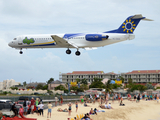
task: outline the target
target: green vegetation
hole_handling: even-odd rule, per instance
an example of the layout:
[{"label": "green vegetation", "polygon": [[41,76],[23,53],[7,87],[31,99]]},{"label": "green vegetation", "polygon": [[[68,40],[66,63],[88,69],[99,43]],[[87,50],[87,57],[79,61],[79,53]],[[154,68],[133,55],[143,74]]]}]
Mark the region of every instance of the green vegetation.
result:
[{"label": "green vegetation", "polygon": [[27,84],[26,81],[24,81],[23,84],[24,88]]},{"label": "green vegetation", "polygon": [[56,87],[55,86],[55,90],[68,90],[62,85],[60,85]]},{"label": "green vegetation", "polygon": [[18,88],[16,87],[9,87],[13,90],[18,90]]},{"label": "green vegetation", "polygon": [[94,79],[90,86],[88,87],[91,88],[105,88],[105,86],[102,81],[102,79],[98,78],[94,78]]},{"label": "green vegetation", "polygon": [[105,85],[105,89],[107,89],[104,91],[108,92],[111,92],[113,87],[112,88],[111,80],[108,80]]},{"label": "green vegetation", "polygon": [[147,88],[148,89],[154,89],[154,85],[153,87],[152,84],[148,83],[145,85]]}]

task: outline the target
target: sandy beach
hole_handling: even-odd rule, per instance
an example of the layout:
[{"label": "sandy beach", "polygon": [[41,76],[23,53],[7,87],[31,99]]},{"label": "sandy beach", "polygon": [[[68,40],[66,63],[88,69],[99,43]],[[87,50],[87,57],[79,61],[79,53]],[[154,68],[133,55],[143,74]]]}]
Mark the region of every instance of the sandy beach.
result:
[{"label": "sandy beach", "polygon": [[72,106],[72,112],[70,117],[68,114],[68,112],[58,112],[57,109],[60,108],[64,109],[67,108],[68,110],[68,105],[66,104],[61,106],[53,107],[52,109],[51,118],[47,118],[47,114],[48,110],[44,110],[44,116],[38,116],[36,113],[25,116],[28,118],[37,118],[37,120],[68,120],[68,118],[73,118],[77,116],[77,115],[89,113],[90,109],[93,108],[93,109],[96,108],[99,110],[105,110],[105,112],[101,112],[97,114],[99,115],[90,115],[93,120],[160,120],[160,103],[156,103],[158,102],[154,100],[152,101],[146,101],[142,100],[138,103],[134,102],[136,101],[131,101],[125,100],[122,102],[126,105],[124,106],[119,106],[119,102],[115,100],[113,104],[112,101],[109,101],[114,109],[102,109],[100,108],[98,103],[92,104],[93,103],[87,104],[91,106],[92,107],[85,107],[79,103],[78,106],[78,110],[76,113],[76,108],[74,103]]}]

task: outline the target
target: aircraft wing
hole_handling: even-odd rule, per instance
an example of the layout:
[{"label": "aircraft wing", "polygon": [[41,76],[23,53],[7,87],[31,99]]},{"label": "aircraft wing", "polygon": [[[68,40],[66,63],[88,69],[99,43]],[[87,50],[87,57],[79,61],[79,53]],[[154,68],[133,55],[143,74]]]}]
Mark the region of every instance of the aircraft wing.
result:
[{"label": "aircraft wing", "polygon": [[51,35],[51,36],[57,44],[58,45],[62,47],[67,47],[72,46],[74,48],[78,48],[78,46],[73,43],[62,38],[56,35]]}]

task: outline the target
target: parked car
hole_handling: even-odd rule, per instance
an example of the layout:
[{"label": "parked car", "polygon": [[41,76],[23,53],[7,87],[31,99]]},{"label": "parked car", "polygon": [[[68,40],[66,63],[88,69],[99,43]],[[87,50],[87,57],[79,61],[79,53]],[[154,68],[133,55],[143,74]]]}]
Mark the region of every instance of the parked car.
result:
[{"label": "parked car", "polygon": [[77,96],[78,95],[85,95],[85,93],[83,92],[78,92]]},{"label": "parked car", "polygon": [[77,95],[74,93],[68,93],[68,95]]},{"label": "parked car", "polygon": [[67,93],[62,93],[62,96],[67,96]]},{"label": "parked car", "polygon": [[11,99],[10,99],[0,99],[0,103],[10,103],[12,106],[13,102]]},{"label": "parked car", "polygon": [[8,102],[1,102],[0,105],[0,112],[1,110],[2,114],[6,114],[5,115],[10,117],[14,115],[13,111],[10,111],[10,110],[12,106],[12,104]]},{"label": "parked car", "polygon": [[34,95],[40,95],[40,93],[36,92],[34,92]]}]

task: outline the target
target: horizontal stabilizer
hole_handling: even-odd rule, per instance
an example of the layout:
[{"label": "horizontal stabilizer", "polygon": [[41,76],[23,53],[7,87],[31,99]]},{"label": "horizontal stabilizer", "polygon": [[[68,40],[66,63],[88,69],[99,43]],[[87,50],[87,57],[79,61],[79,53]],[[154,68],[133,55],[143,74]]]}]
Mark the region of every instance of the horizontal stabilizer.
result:
[{"label": "horizontal stabilizer", "polygon": [[143,19],[142,20],[150,21],[154,21],[152,19],[145,18]]},{"label": "horizontal stabilizer", "polygon": [[132,15],[131,19],[140,19],[148,21],[154,21],[151,19],[147,19],[149,18],[144,17],[140,14],[138,14],[133,16]]}]

